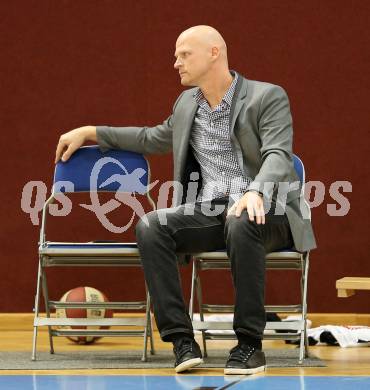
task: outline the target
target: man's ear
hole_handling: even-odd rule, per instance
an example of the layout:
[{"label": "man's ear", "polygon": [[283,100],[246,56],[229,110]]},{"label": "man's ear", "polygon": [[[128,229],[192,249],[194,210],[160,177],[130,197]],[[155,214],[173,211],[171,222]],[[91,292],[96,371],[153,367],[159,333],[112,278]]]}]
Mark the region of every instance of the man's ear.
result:
[{"label": "man's ear", "polygon": [[211,50],[212,60],[216,60],[219,56],[220,52],[219,48],[215,46],[214,48],[213,46]]}]

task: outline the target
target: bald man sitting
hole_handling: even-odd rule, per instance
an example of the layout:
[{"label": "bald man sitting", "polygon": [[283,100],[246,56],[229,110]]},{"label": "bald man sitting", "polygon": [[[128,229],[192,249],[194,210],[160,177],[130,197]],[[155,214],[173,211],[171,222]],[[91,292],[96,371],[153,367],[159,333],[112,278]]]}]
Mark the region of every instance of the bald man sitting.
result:
[{"label": "bald man sitting", "polygon": [[[229,70],[226,45],[222,37],[214,28],[207,26],[196,26],[185,31],[177,38],[174,67],[179,73],[182,85],[188,87],[176,100],[171,116],[160,125],[153,127],[129,127],[87,126],[72,130],[62,135],[57,146],[56,159],[65,161],[87,140],[97,141],[103,152],[110,148],[128,150],[146,154],[173,152],[175,181],[182,184],[182,190],[175,191],[175,207],[146,213],[148,224],[141,219],[136,226],[136,237],[146,280],[152,299],[155,318],[162,340],[173,342],[176,372],[183,372],[203,362],[200,348],[194,339],[192,324],[183,297],[178,269],[178,260],[182,255],[226,248],[230,259],[235,295],[235,308],[233,325],[238,341],[226,361],[225,374],[252,374],[265,370],[265,358],[262,348],[263,331],[266,323],[264,301],[266,252],[293,247],[303,252],[315,247],[315,241],[309,219],[300,198],[300,187],[285,193],[285,207],[279,209],[277,200],[279,183],[298,183],[292,160],[292,122],[287,95],[281,87],[263,82],[248,80],[236,72]],[[197,192],[192,192],[198,183]]]}]

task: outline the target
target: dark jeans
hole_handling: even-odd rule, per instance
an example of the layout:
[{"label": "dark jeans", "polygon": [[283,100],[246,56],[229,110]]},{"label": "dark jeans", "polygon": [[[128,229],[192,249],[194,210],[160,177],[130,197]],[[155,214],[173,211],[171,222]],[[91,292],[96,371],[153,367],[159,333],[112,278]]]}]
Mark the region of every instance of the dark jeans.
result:
[{"label": "dark jeans", "polygon": [[193,253],[227,248],[227,252],[231,262],[231,269],[235,294],[234,331],[258,339],[262,339],[266,320],[264,305],[265,279],[265,256],[268,252],[293,246],[293,240],[286,215],[274,215],[274,206],[266,215],[266,221],[264,225],[249,221],[246,209],[239,218],[232,215],[226,217],[225,212],[217,216],[205,215],[201,208],[206,204],[197,203],[192,205],[184,205],[171,209],[162,209],[146,214],[148,225],[141,219],[136,226],[136,235],[147,285],[152,299],[155,318],[162,340],[166,341],[169,334],[181,332],[193,335],[192,324],[183,297],[178,266],[177,253]]}]

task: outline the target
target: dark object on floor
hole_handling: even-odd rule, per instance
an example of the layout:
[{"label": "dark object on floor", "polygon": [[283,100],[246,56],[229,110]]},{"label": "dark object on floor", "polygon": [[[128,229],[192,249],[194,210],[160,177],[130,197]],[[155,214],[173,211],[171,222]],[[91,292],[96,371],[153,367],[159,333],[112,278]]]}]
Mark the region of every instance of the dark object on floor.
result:
[{"label": "dark object on floor", "polygon": [[320,342],[327,343],[328,345],[332,345],[336,346],[339,345],[336,339],[332,334],[332,333],[328,331],[325,331],[320,334]]},{"label": "dark object on floor", "polygon": [[[317,344],[319,342],[312,337],[308,337],[308,342],[309,346],[313,346]],[[285,340],[286,345],[287,344],[298,345],[300,344],[300,340]]]},{"label": "dark object on floor", "polygon": [[278,315],[277,313],[272,313],[268,312],[267,314],[266,312],[266,321],[269,322],[280,322],[281,320],[281,319]]}]

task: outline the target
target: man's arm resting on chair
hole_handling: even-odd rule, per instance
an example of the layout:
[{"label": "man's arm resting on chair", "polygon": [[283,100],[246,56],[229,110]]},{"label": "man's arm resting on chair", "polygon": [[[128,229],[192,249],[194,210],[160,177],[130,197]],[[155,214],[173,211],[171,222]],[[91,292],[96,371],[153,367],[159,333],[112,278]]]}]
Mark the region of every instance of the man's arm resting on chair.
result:
[{"label": "man's arm resting on chair", "polygon": [[66,162],[73,153],[87,141],[97,142],[102,152],[109,149],[123,149],[145,154],[157,154],[168,153],[172,148],[172,135],[173,115],[176,107],[182,95],[181,93],[174,105],[172,114],[162,124],[152,127],[121,127],[99,126],[85,126],[75,129],[63,134],[60,138],[56,149],[55,164],[61,159]]}]

